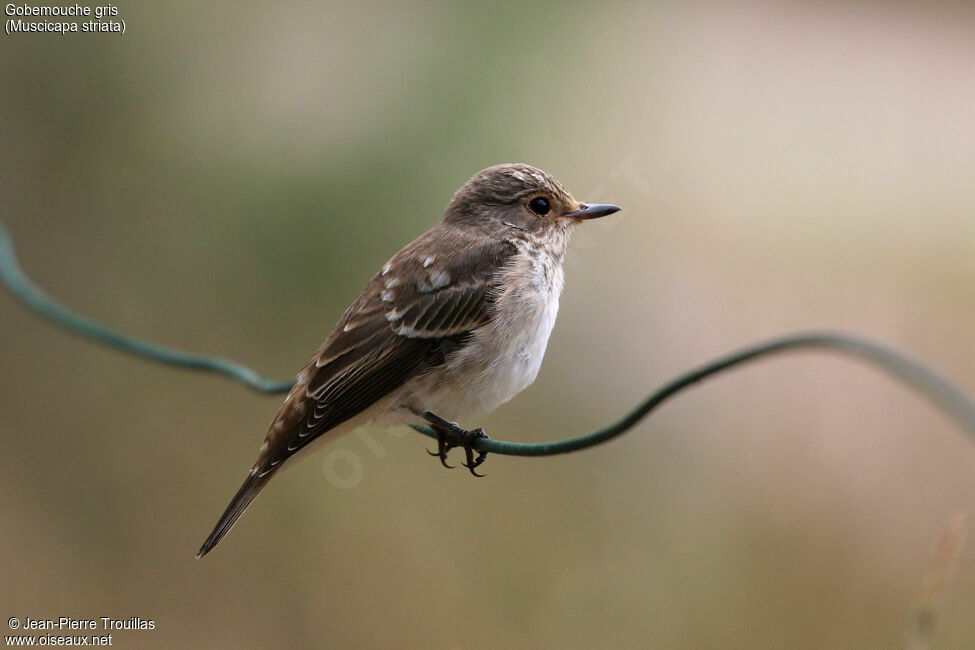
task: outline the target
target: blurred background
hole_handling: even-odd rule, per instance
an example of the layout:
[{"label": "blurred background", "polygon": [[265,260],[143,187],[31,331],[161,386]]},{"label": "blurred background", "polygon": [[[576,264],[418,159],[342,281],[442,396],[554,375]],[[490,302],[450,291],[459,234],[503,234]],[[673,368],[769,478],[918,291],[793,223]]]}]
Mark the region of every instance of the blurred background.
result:
[{"label": "blurred background", "polygon": [[[975,8],[969,3],[732,2],[461,5],[450,3],[122,3],[127,34],[19,34],[0,38],[0,212],[27,272],[50,293],[90,317],[153,341],[239,360],[277,378],[293,377],[374,271],[400,246],[436,222],[453,191],[482,167],[505,161],[529,162],[556,174],[579,199],[618,203],[625,211],[580,229],[569,258],[561,314],[537,383],[494,414],[471,423],[504,440],[544,441],[583,433],[609,423],[673,375],[735,347],[793,330],[826,327],[854,331],[911,351],[975,392]],[[828,353],[795,354],[746,367],[681,395],[623,438],[580,454],[545,459],[489,458],[485,480],[442,468],[424,452],[430,441],[412,432],[374,430],[338,441],[274,480],[216,552],[197,562],[192,557],[247,472],[281,398],[258,395],[225,379],[152,364],[93,345],[39,319],[0,294],[0,485],[2,509],[0,612],[8,616],[152,618],[155,631],[115,633],[116,647],[549,648],[897,648],[904,639],[931,554],[951,518],[975,508],[975,444],[928,404],[874,369]],[[930,647],[975,647],[975,543],[962,548]]]}]

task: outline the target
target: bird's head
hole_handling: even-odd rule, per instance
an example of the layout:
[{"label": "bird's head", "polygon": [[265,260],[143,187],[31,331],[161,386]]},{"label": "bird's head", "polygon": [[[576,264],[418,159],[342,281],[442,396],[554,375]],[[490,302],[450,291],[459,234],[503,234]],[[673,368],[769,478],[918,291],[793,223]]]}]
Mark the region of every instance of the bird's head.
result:
[{"label": "bird's head", "polygon": [[564,228],[581,222],[618,212],[620,208],[614,205],[582,203],[576,200],[559,181],[546,172],[526,164],[510,163],[489,167],[477,173],[455,193],[445,212],[444,221],[488,229],[506,226],[534,232],[542,232],[554,227]]}]

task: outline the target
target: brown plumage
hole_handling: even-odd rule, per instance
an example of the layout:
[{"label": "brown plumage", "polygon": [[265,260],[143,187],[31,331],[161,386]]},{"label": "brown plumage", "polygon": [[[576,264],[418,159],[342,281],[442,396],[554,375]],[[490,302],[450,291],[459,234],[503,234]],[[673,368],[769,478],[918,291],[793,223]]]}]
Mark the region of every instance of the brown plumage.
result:
[{"label": "brown plumage", "polygon": [[[455,396],[469,384],[474,389],[493,371],[491,354],[503,343],[503,349],[520,334],[497,334],[498,305],[526,298],[518,283],[513,297],[510,276],[520,258],[542,266],[558,276],[533,280],[531,286],[550,281],[545,298],[557,300],[561,285],[561,261],[570,226],[589,215],[554,178],[528,165],[501,165],[481,171],[454,194],[442,221],[398,252],[368,283],[303,370],[270,426],[255,464],[196,557],[202,557],[223,538],[279,467],[323,435],[368,410],[372,417],[394,422],[415,421],[417,413],[446,408],[445,417],[457,417],[452,404],[465,405],[473,398]],[[492,408],[535,378],[530,368],[519,371],[532,376],[513,388],[503,384],[496,398],[490,390],[482,390],[484,406]],[[541,216],[525,206],[540,196],[552,206],[549,213]],[[542,352],[552,324],[538,325],[529,318],[526,328],[540,327]],[[608,215],[616,206],[596,206]],[[536,372],[540,358],[530,360]]]}]

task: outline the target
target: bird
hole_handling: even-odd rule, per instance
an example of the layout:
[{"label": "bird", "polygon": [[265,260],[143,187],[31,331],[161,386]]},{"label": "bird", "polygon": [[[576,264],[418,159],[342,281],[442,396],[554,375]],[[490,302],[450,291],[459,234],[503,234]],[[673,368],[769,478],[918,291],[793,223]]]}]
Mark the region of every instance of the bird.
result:
[{"label": "bird", "polygon": [[453,447],[464,447],[467,467],[474,476],[486,455],[473,456],[472,445],[486,435],[482,429],[462,429],[456,421],[494,410],[535,381],[556,317],[564,281],[563,262],[573,229],[581,222],[619,212],[619,206],[578,202],[554,176],[524,163],[507,163],[486,168],[472,176],[451,198],[440,222],[398,251],[368,282],[303,369],[269,427],[255,464],[195,557],[202,558],[221,541],[268,482],[282,467],[326,440],[332,440],[365,424],[428,424],[438,436],[436,455],[448,469],[447,454]]}]

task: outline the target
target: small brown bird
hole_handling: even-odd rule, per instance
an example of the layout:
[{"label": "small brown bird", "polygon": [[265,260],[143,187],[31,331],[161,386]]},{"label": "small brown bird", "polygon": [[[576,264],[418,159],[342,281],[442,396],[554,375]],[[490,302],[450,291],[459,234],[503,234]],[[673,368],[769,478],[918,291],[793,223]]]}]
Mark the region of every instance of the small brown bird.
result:
[{"label": "small brown bird", "polygon": [[223,538],[280,466],[308,450],[311,442],[333,439],[373,420],[383,424],[426,423],[438,433],[438,455],[445,466],[448,451],[457,445],[466,449],[466,465],[473,475],[485,456],[473,457],[471,445],[484,431],[462,429],[451,421],[492,410],[534,382],[555,320],[563,284],[563,260],[573,227],[582,221],[618,212],[617,205],[579,203],[553,176],[526,164],[501,164],[478,172],[453,195],[440,222],[394,255],[366,286],[304,369],[271,424],[253,468],[198,553],[201,558]]}]

